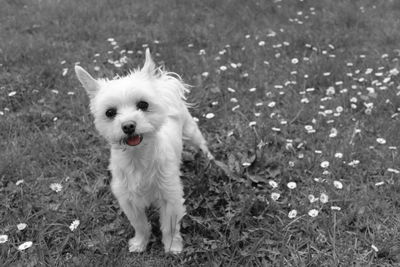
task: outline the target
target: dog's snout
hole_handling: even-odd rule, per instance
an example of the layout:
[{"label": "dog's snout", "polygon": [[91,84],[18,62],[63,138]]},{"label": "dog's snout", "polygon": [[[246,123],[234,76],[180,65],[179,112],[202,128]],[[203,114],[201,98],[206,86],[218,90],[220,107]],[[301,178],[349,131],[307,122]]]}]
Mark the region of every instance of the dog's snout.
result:
[{"label": "dog's snout", "polygon": [[129,121],[122,124],[122,129],[125,134],[133,134],[135,131],[136,127],[136,123],[133,121]]}]

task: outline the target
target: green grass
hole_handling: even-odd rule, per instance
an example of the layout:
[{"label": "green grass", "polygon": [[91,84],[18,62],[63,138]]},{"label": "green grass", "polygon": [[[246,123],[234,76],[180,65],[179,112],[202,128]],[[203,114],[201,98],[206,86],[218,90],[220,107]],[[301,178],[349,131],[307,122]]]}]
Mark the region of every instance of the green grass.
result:
[{"label": "green grass", "polygon": [[[399,129],[400,91],[399,83],[400,31],[400,4],[395,1],[346,0],[220,1],[132,1],[90,0],[84,1],[2,0],[0,11],[0,225],[0,235],[8,235],[8,241],[0,244],[0,266],[342,266],[395,266],[400,264],[400,194],[398,145],[400,141]],[[127,241],[135,233],[110,192],[107,143],[95,131],[88,108],[88,99],[73,73],[73,67],[77,61],[97,77],[120,75],[142,64],[145,46],[150,47],[156,61],[182,76],[192,87],[188,100],[196,105],[191,114],[199,118],[199,124],[216,158],[225,163],[233,174],[228,174],[214,165],[207,167],[202,156],[189,148],[185,150],[182,172],[188,214],[181,222],[186,251],[178,256],[166,255],[162,249],[157,212],[151,208],[148,213],[153,225],[153,236],[145,254],[128,253]],[[108,61],[119,59],[126,54],[126,64],[118,67]],[[318,200],[323,192],[328,196],[328,202],[310,201],[311,195]],[[49,188],[52,183],[59,183],[64,187],[58,193]],[[18,246],[28,240],[34,245],[20,252]],[[76,218],[80,225],[72,232],[69,227]],[[316,133],[307,133],[305,125],[312,125]],[[17,230],[18,223],[27,223],[25,230]],[[291,210],[297,210],[296,218],[287,217]],[[315,218],[308,214],[313,208],[319,212]],[[296,189],[287,188],[288,182],[296,182]],[[271,198],[272,192],[281,194],[277,201]],[[334,186],[335,181],[342,182],[342,190]],[[329,137],[334,127],[337,131],[337,137]],[[330,162],[327,168],[320,167],[323,161]],[[211,120],[204,116],[209,113],[216,115]],[[112,45],[107,38],[114,38],[117,43]],[[339,152],[344,155],[341,159],[334,155]]]}]

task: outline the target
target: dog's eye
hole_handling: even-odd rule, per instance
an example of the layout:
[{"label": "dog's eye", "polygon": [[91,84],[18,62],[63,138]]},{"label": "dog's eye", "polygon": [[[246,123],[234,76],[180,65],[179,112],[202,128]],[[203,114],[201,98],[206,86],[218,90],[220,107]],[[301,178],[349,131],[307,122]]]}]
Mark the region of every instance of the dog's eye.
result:
[{"label": "dog's eye", "polygon": [[139,101],[137,104],[137,108],[143,111],[147,111],[148,107],[149,107],[149,104],[147,102],[143,101]]},{"label": "dog's eye", "polygon": [[114,108],[111,108],[107,109],[105,113],[106,117],[110,118],[114,118],[116,116],[117,112],[118,111]]}]

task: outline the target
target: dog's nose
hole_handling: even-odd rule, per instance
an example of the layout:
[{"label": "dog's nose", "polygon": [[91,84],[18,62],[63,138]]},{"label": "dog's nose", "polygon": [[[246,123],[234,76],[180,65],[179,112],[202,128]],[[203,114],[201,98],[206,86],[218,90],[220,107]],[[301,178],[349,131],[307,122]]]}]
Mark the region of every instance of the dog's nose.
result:
[{"label": "dog's nose", "polygon": [[133,121],[129,121],[122,124],[122,129],[125,134],[133,134],[135,131],[136,127],[136,123]]}]

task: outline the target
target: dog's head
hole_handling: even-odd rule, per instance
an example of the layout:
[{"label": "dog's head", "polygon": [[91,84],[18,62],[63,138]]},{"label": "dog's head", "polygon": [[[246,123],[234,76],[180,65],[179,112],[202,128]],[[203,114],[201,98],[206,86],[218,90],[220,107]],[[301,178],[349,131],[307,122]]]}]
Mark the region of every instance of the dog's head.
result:
[{"label": "dog's head", "polygon": [[145,62],[143,68],[133,72],[127,76],[113,80],[95,79],[87,72],[83,68],[76,66],[75,71],[79,80],[85,89],[90,99],[90,107],[95,119],[95,125],[100,134],[106,138],[111,145],[132,147],[139,146],[151,141],[163,124],[168,116],[175,112],[180,112],[176,109],[185,103],[182,99],[186,88],[178,79],[156,68],[156,67],[147,48]]}]

